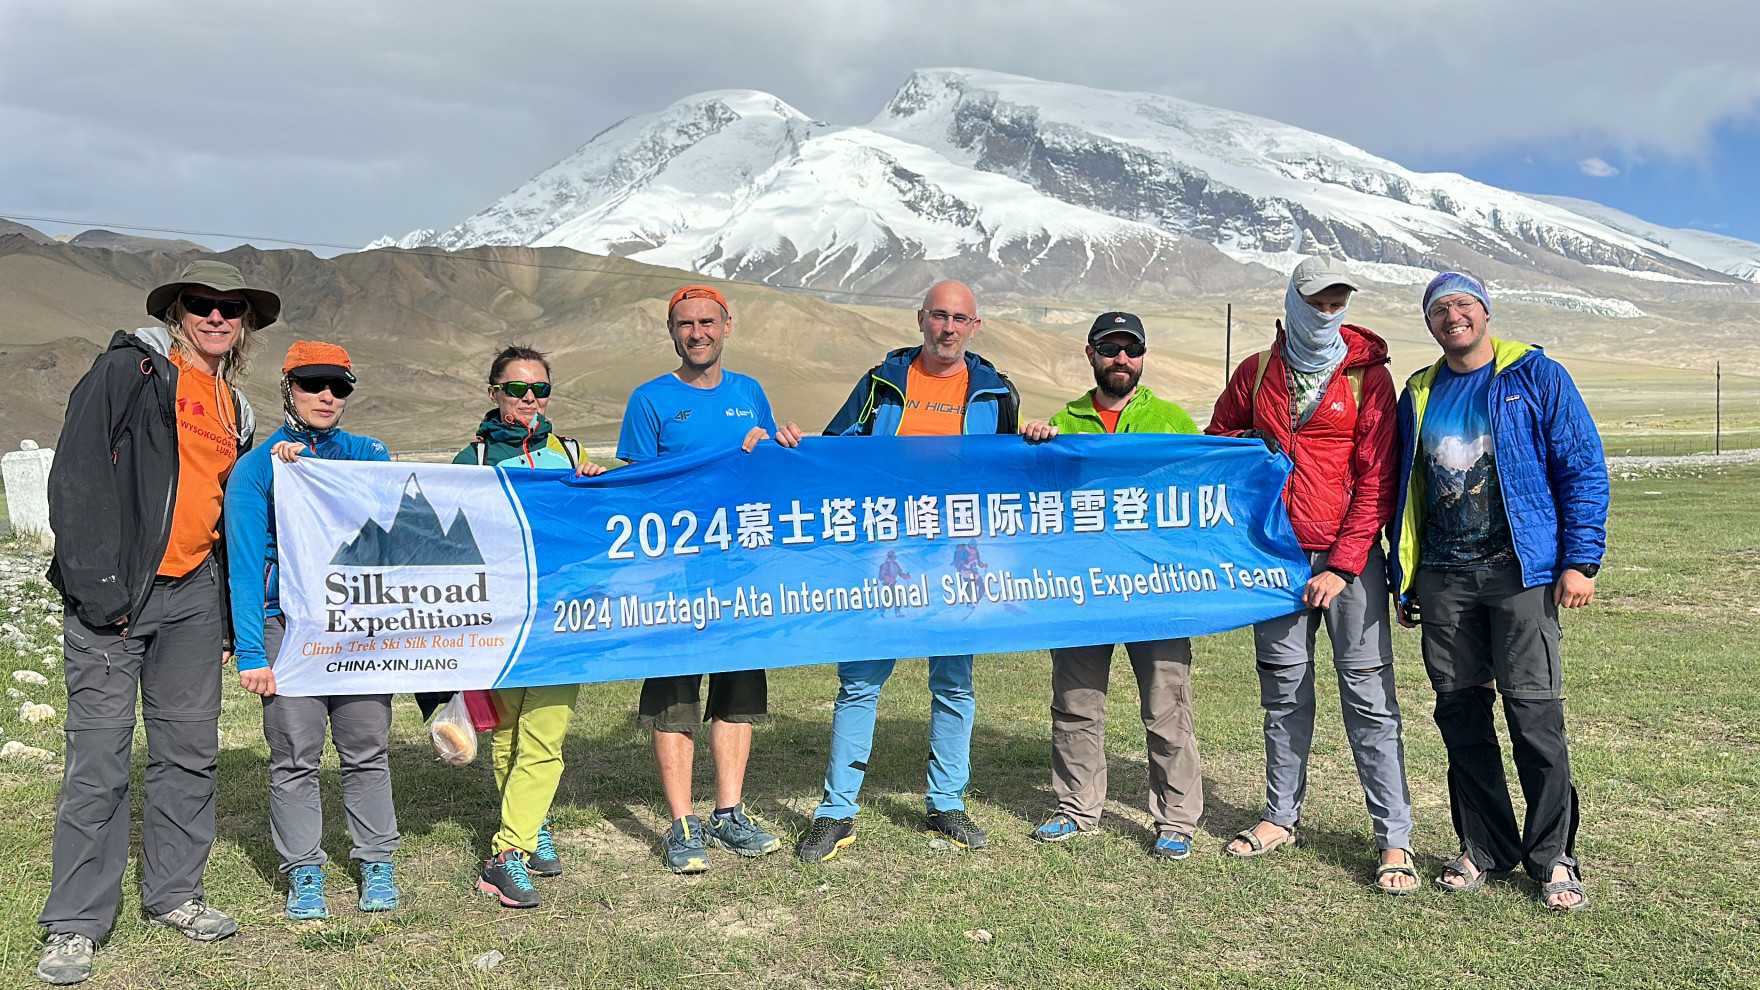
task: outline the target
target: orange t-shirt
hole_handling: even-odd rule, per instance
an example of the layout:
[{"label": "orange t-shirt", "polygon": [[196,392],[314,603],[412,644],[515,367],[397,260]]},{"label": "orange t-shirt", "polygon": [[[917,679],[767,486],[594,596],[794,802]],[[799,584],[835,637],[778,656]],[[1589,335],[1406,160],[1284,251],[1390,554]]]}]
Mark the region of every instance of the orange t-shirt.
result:
[{"label": "orange t-shirt", "polygon": [[1107,433],[1116,433],[1119,420],[1124,407],[1114,410],[1106,410],[1096,405],[1095,410]]},{"label": "orange t-shirt", "polygon": [[962,361],[955,373],[942,377],[933,376],[922,370],[920,358],[909,366],[903,414],[898,431],[899,436],[937,436],[962,434],[967,403],[968,370]]},{"label": "orange t-shirt", "polygon": [[202,564],[220,539],[219,526],[224,494],[223,484],[238,459],[230,390],[224,386],[217,389],[216,378],[187,362],[179,352],[170,358],[178,369],[176,408],[179,471],[168,544],[156,574],[174,578],[186,576]]}]

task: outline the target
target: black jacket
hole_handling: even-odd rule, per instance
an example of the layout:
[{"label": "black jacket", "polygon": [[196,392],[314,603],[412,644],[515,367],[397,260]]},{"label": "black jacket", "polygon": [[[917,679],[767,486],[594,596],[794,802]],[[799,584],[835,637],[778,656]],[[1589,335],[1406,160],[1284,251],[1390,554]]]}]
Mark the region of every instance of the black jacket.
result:
[{"label": "black jacket", "polygon": [[[84,624],[96,628],[116,625],[139,613],[168,544],[178,482],[177,367],[169,360],[170,336],[163,327],[118,332],[72,391],[48,481],[50,524],[57,540],[47,577]],[[232,394],[241,430],[240,455],[249,448],[254,419],[248,403],[235,387]],[[224,569],[223,547],[216,546],[217,562]]]}]

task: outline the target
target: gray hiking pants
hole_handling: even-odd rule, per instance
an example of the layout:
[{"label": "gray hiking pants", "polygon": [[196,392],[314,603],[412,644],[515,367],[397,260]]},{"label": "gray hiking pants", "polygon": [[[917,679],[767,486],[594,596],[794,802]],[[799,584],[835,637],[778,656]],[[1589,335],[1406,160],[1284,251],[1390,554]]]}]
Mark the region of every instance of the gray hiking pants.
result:
[{"label": "gray hiking pants", "polygon": [[[1332,645],[1344,724],[1379,849],[1410,848],[1412,810],[1405,772],[1401,716],[1396,696],[1384,556],[1378,546],[1371,551],[1362,574],[1343,591],[1327,610],[1309,609],[1254,624],[1254,639],[1264,721],[1266,760],[1266,802],[1263,819],[1289,829],[1297,823],[1306,789],[1316,705],[1314,652],[1318,630],[1323,623]],[[1325,552],[1309,552],[1311,565],[1316,574],[1326,568]]]},{"label": "gray hiking pants", "polygon": [[[390,695],[299,697],[276,695],[263,699],[265,738],[269,747],[269,807],[271,834],[283,874],[298,866],[322,866],[328,859],[322,847],[323,821],[319,771],[327,730],[338,752],[344,811],[352,844],[350,859],[362,862],[388,862],[399,843],[388,758],[388,737],[391,718]],[[264,645],[271,659],[279,652],[284,633],[283,620],[276,616],[265,622]]]},{"label": "gray hiking pants", "polygon": [[[1189,640],[1181,638],[1124,644],[1139,688],[1141,719],[1145,730],[1149,776],[1148,808],[1159,833],[1193,834],[1203,810],[1201,767],[1194,731],[1190,687],[1192,654]],[[1097,826],[1107,792],[1107,761],[1104,746],[1106,704],[1114,644],[1052,649],[1052,784],[1059,810],[1069,815],[1083,830]]]},{"label": "gray hiking pants", "polygon": [[147,754],[141,836],[141,904],[149,914],[163,914],[204,893],[203,877],[215,836],[215,800],[223,636],[218,569],[211,558],[182,579],[157,579],[124,639],[117,628],[89,628],[71,610],[64,615],[64,674],[68,692],[64,777],[57,800],[51,890],[38,921],[48,933],[76,933],[102,941],[117,917],[130,842],[130,775],[137,692],[145,721]]}]

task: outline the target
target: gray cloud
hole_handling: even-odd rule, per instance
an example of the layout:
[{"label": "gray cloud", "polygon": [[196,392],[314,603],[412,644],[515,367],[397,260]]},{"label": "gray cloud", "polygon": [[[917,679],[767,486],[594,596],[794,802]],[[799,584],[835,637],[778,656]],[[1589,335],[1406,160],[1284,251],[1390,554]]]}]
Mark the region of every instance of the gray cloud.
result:
[{"label": "gray cloud", "polygon": [[1616,149],[1631,159],[1696,159],[1718,125],[1760,116],[1760,67],[1750,43],[1760,32],[1760,8],[1741,1],[1667,5],[1612,0],[1588,14],[1517,1],[1307,4],[1298,21],[1285,3],[1257,0],[1197,6],[1126,2],[981,4],[695,3],[482,3],[314,0],[305,4],[104,2],[57,5],[0,0],[0,209],[359,243],[379,234],[453,223],[539,171],[615,120],[708,88],[764,88],[813,115],[842,124],[866,121],[916,66],[968,65],[1108,88],[1150,90],[1255,113],[1330,134],[1392,158],[1471,162],[1509,148],[1538,147],[1571,161]]}]

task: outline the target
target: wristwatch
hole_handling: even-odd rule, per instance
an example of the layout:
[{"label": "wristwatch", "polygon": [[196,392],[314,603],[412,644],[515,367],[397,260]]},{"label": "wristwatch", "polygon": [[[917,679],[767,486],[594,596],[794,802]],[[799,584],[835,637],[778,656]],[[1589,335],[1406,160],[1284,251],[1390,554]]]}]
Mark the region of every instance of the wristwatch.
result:
[{"label": "wristwatch", "polygon": [[1600,569],[1600,565],[1593,563],[1572,563],[1565,565],[1570,569],[1576,570],[1587,578],[1594,579],[1597,575]]}]

